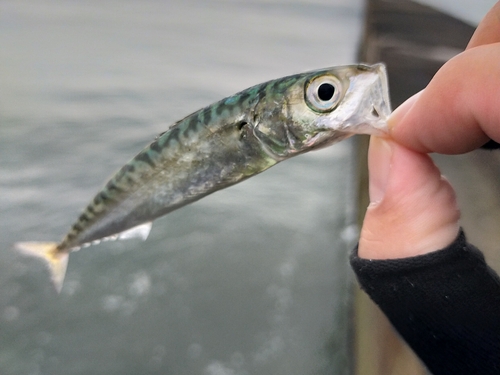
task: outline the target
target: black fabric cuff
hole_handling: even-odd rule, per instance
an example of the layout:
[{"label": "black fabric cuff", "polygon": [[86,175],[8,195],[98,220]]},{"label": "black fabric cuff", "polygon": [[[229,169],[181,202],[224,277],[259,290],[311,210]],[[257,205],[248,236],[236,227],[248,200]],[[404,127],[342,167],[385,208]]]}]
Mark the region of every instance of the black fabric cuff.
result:
[{"label": "black fabric cuff", "polygon": [[492,140],[489,141],[480,148],[490,150],[498,149],[500,148],[500,144]]},{"label": "black fabric cuff", "polygon": [[357,256],[357,247],[350,257],[352,267],[362,287],[384,312],[393,325],[427,366],[433,374],[488,374],[492,373],[500,374],[500,278],[486,265],[483,254],[467,242],[462,230],[455,241],[446,248],[420,256],[401,259],[378,260],[362,259]]}]

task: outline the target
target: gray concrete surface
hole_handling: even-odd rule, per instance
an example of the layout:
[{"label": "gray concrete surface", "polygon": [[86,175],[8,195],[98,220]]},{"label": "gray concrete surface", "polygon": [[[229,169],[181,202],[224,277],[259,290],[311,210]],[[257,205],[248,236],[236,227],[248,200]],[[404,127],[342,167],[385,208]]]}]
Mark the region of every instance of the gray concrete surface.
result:
[{"label": "gray concrete surface", "polygon": [[[431,8],[408,0],[367,0],[365,31],[359,51],[359,60],[370,63],[384,61],[388,68],[392,103],[394,109],[410,96],[424,88],[440,67],[449,59],[464,49],[474,31],[475,27]],[[461,221],[469,240],[483,251],[491,267],[500,272],[500,232],[498,228],[500,221],[500,152],[478,150],[465,155],[456,156],[432,155],[435,162],[455,188],[462,213]],[[356,374],[427,374],[426,370],[404,342],[399,339],[386,319],[374,304],[362,293],[358,293],[355,306],[356,318]],[[361,223],[368,202],[367,189],[366,150],[368,138],[360,140],[359,160],[360,186],[359,196],[360,208],[359,219]]]}]

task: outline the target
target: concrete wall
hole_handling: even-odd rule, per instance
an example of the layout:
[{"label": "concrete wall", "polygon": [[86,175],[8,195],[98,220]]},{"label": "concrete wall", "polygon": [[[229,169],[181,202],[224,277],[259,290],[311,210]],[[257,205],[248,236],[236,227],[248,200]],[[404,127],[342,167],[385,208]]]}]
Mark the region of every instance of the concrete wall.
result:
[{"label": "concrete wall", "polygon": [[[474,27],[436,10],[408,0],[368,0],[366,6],[366,20],[364,33],[359,52],[359,60],[367,63],[385,62],[388,68],[392,103],[394,109],[410,96],[424,88],[439,68],[449,59],[464,49],[474,31]],[[500,159],[496,153],[479,150],[465,155],[453,156],[434,155],[434,160],[456,189],[459,203],[462,210],[462,224],[470,241],[484,251],[490,266],[500,271],[500,255],[497,250],[500,239],[498,228],[500,217],[499,177]],[[357,375],[426,374],[425,368],[402,340],[398,337],[385,317],[366,295],[358,289],[355,304],[355,362]],[[367,186],[366,153],[368,138],[359,140],[360,154],[359,174],[360,186],[359,194],[360,210],[359,220],[361,224],[368,201]]]}]

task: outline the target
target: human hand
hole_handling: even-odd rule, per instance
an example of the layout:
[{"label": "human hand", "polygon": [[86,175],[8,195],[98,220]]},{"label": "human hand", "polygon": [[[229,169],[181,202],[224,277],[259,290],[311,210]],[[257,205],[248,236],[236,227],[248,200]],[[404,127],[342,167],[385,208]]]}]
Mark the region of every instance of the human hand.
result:
[{"label": "human hand", "polygon": [[359,242],[358,255],[363,258],[381,259],[406,257],[420,255],[445,247],[455,239],[459,229],[459,212],[453,190],[426,153],[435,152],[450,154],[464,153],[479,147],[491,139],[500,141],[500,51],[500,1],[490,11],[479,25],[466,50],[445,64],[424,90],[401,105],[389,119],[390,138],[384,140],[375,138],[371,140],[369,155],[370,187],[370,205],[367,210]]}]

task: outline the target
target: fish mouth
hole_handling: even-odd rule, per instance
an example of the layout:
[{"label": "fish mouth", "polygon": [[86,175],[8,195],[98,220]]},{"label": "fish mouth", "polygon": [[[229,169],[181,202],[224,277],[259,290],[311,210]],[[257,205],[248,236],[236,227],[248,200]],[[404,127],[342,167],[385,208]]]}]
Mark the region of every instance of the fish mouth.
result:
[{"label": "fish mouth", "polygon": [[348,129],[351,134],[364,134],[381,136],[388,133],[388,129],[387,120],[391,113],[388,78],[386,67],[383,63],[378,63],[373,65],[358,64],[358,70],[366,73],[363,84],[364,87],[362,97],[359,97],[359,105],[357,109],[357,114],[352,117]]},{"label": "fish mouth", "polygon": [[372,86],[370,94],[373,98],[372,103],[371,110],[369,113],[369,117],[376,121],[379,119],[385,121],[390,115],[392,111],[391,106],[389,92],[388,76],[386,66],[382,63],[378,63],[370,66],[372,72],[376,73],[378,78]]},{"label": "fish mouth", "polygon": [[389,117],[392,112],[390,99],[389,90],[388,76],[386,66],[382,63],[372,65],[372,67],[377,73],[380,79],[379,81],[380,89],[379,87],[380,99],[378,102],[373,104],[372,113],[378,117],[385,119]]}]

